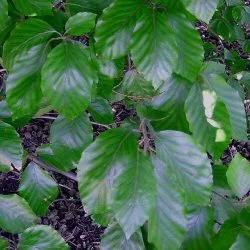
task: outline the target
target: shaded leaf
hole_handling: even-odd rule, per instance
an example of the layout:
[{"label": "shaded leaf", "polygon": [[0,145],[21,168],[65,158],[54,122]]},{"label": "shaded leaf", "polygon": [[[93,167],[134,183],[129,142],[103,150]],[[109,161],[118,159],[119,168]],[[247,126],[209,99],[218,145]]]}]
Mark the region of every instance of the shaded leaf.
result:
[{"label": "shaded leaf", "polygon": [[52,177],[51,177],[44,171],[34,164],[30,163],[26,168],[22,175],[22,177],[19,189],[19,195],[26,199],[32,209],[36,214],[41,216],[45,216],[48,208],[58,195],[58,189],[57,184]]},{"label": "shaded leaf", "polygon": [[1,0],[0,5],[0,32],[4,27],[5,22],[8,17],[8,4],[7,0]]},{"label": "shaded leaf", "polygon": [[7,232],[15,234],[23,232],[23,231],[29,227],[34,225],[37,221],[37,217],[31,209],[28,204],[24,199],[19,196],[15,194],[10,194],[12,195],[0,195],[0,227],[3,229]]},{"label": "shaded leaf", "polygon": [[3,250],[8,250],[9,249],[9,245],[8,240],[2,239],[0,236],[0,249]]}]

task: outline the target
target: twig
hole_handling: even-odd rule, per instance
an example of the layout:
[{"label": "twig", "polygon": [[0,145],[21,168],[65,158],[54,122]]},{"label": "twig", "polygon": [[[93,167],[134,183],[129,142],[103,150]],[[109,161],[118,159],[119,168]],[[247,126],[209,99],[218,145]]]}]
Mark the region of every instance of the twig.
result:
[{"label": "twig", "polygon": [[5,69],[0,69],[0,73],[7,72],[7,70]]},{"label": "twig", "polygon": [[65,172],[55,168],[47,164],[37,157],[33,155],[29,155],[28,157],[31,161],[35,163],[39,166],[47,170],[58,173],[73,180],[77,182],[77,178],[76,174],[71,173],[69,172]]},{"label": "twig", "polygon": [[94,122],[91,122],[91,124],[98,126],[105,127],[103,128],[111,129],[111,127],[107,125],[102,124]]}]

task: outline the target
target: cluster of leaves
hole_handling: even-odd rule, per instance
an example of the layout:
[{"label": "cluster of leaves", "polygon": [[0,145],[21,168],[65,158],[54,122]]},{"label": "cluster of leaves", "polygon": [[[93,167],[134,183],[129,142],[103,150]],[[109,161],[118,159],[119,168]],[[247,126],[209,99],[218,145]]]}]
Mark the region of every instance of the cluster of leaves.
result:
[{"label": "cluster of leaves", "polygon": [[[214,48],[203,42],[195,26],[197,20],[204,22],[210,31],[217,34],[221,43],[239,40],[247,53],[250,46],[241,26],[250,24],[250,11],[241,0],[180,0],[67,0],[62,9],[54,7],[61,1],[43,0],[0,0],[0,43],[2,64],[8,73],[0,98],[0,172],[8,172],[15,168],[23,172],[18,194],[0,195],[0,227],[6,231],[20,236],[19,249],[68,249],[67,245],[54,230],[47,226],[36,225],[38,216],[45,215],[48,207],[58,195],[58,185],[49,174],[34,163],[24,164],[21,142],[15,129],[39,114],[54,109],[60,114],[51,127],[50,143],[37,149],[38,157],[61,171],[69,171],[77,168],[77,177],[80,194],[84,206],[95,222],[107,227],[100,247],[105,250],[122,249],[172,249],[244,249],[250,242],[249,222],[250,214],[250,204],[247,199],[247,194],[250,189],[250,165],[242,156],[237,155],[227,169],[219,159],[232,139],[247,140],[247,122],[244,107],[245,91],[248,87],[247,58],[243,59],[229,49],[224,49],[227,65],[233,68],[231,75],[226,75],[224,65],[216,63],[217,57],[203,57],[212,53]],[[120,126],[109,129],[94,140],[90,115],[97,123],[101,123],[110,128],[113,122],[112,110],[108,102],[124,100],[126,104],[136,110],[137,116],[132,120],[125,120]],[[0,238],[0,249],[8,244]]]}]

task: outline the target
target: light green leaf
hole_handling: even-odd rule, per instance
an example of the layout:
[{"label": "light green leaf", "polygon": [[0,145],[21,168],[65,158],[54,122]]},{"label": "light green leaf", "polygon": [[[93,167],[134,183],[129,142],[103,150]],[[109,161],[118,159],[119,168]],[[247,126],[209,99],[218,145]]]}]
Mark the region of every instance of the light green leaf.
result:
[{"label": "light green leaf", "polygon": [[185,104],[186,114],[188,120],[190,125],[190,129],[193,133],[194,138],[216,159],[220,158],[230,142],[231,138],[231,123],[229,114],[225,105],[212,89],[207,85],[202,84],[197,82],[193,86],[189,94]]},{"label": "light green leaf", "polygon": [[91,102],[88,108],[88,110],[91,114],[96,122],[103,124],[109,124],[113,123],[114,119],[113,118],[113,114],[111,106],[107,100],[101,97],[97,96],[93,98],[92,98]]},{"label": "light green leaf", "polygon": [[239,154],[237,154],[230,164],[226,174],[229,186],[230,186],[235,194],[240,198],[242,198],[250,189],[250,163],[244,158]]},{"label": "light green leaf", "polygon": [[139,151],[135,149],[132,149],[135,151],[131,151],[129,157],[125,158],[123,164],[126,165],[114,182],[113,191],[113,200],[112,209],[114,212],[116,218],[125,233],[127,240],[145,223],[148,218],[150,209],[153,207],[155,201],[156,191],[156,181],[153,166],[150,157]]},{"label": "light green leaf", "polygon": [[212,242],[211,237],[212,235],[214,222],[213,209],[209,207],[196,207],[192,206],[189,210],[188,219],[188,232],[185,240],[182,247],[183,250],[202,250],[200,249],[212,250]]},{"label": "light green leaf", "polygon": [[101,58],[98,58],[98,62],[97,63],[100,71],[102,75],[107,76],[111,78],[116,78],[120,76],[123,72],[124,67],[124,63],[125,61],[123,57],[118,59],[113,60],[109,60]]},{"label": "light green leaf", "polygon": [[81,198],[88,214],[94,214],[96,217],[102,215],[102,220],[97,222],[104,225],[108,223],[110,219],[111,203],[111,192],[112,184],[116,176],[127,166],[126,162],[131,161],[135,151],[137,151],[137,140],[131,131],[121,128],[109,130],[100,135],[83,153],[77,168],[78,184]]},{"label": "light green leaf", "polygon": [[48,99],[51,105],[59,112],[64,115],[67,119],[72,120],[83,112],[89,104],[91,98],[91,94],[94,77],[94,73],[83,45],[80,43],[72,41],[65,41],[53,49],[48,56],[47,60],[42,70],[42,89],[43,93]]},{"label": "light green leaf", "polygon": [[174,172],[177,178],[176,185],[178,185],[185,190],[186,198],[188,203],[192,204],[201,205],[208,205],[212,189],[212,170],[208,158],[206,154],[203,150],[194,140],[191,136],[177,131],[163,131],[156,134],[156,149],[158,157],[166,164],[168,164],[170,169]]},{"label": "light green leaf", "polygon": [[203,56],[204,58],[204,52],[201,38],[198,32],[189,21],[184,14],[174,12],[170,17],[170,23],[175,33],[178,49],[178,57],[177,64],[175,72],[188,79],[191,81],[195,80],[202,66]]},{"label": "light green leaf", "polygon": [[23,53],[23,51],[30,48],[34,46],[48,41],[51,37],[57,33],[50,25],[43,21],[39,19],[29,19],[19,24],[18,24],[12,32],[10,37],[5,43],[3,49],[3,60],[5,68],[11,71],[13,64],[16,57]]},{"label": "light green leaf", "polygon": [[112,224],[106,229],[101,241],[101,250],[109,250],[113,249],[126,250],[145,250],[145,248],[142,236],[141,231],[139,231],[132,235],[130,239],[127,239],[119,224],[115,223],[117,224]]},{"label": "light green leaf", "polygon": [[39,225],[28,228],[20,235],[19,249],[22,250],[35,250],[33,249],[45,250],[56,249],[67,250],[70,248],[69,247],[59,233],[51,227],[50,226],[42,225]]},{"label": "light green leaf", "polygon": [[22,157],[23,149],[22,151],[21,141],[18,134],[12,126],[1,121],[0,122],[0,172],[8,172],[12,169],[11,164],[12,164],[19,170],[21,170],[22,166]]},{"label": "light green leaf", "polygon": [[15,234],[23,232],[23,231],[29,227],[34,225],[37,221],[37,217],[31,209],[28,204],[24,199],[19,196],[15,194],[11,195],[0,195],[0,227],[6,231],[7,232]]},{"label": "light green leaf", "polygon": [[208,0],[210,1],[204,0],[181,0],[186,8],[194,15],[199,19],[207,23],[209,23],[209,22],[213,15],[216,10],[218,3],[219,5],[219,0]]},{"label": "light green leaf", "polygon": [[221,76],[214,74],[210,74],[206,75],[206,71],[204,74],[204,78],[208,85],[210,85],[214,90],[218,96],[222,99],[226,106],[230,116],[233,131],[233,137],[234,139],[243,140],[247,140],[247,124],[245,110],[244,105],[238,92],[233,88],[229,85],[226,82]]},{"label": "light green leaf", "polygon": [[170,25],[170,22],[169,18],[165,12],[161,12],[156,9],[147,8],[145,7],[136,24],[132,38],[131,44],[131,53],[132,59],[139,71],[143,73],[146,79],[153,82],[154,86],[156,89],[160,86],[162,82],[170,77],[174,70],[177,63],[178,53],[177,55],[178,49],[176,42],[174,31]]},{"label": "light green leaf", "polygon": [[250,239],[249,235],[242,233],[240,233],[237,237],[237,238],[235,242],[230,248],[230,250],[245,250],[247,245],[248,247],[250,244]]},{"label": "light green leaf", "polygon": [[0,32],[4,27],[4,23],[5,25],[6,20],[8,17],[8,4],[7,0],[1,0],[0,5]]},{"label": "light green leaf", "polygon": [[168,249],[174,250],[179,248],[185,237],[187,225],[186,208],[185,194],[184,192],[177,183],[177,178],[175,174],[171,169],[169,165],[163,162],[155,157],[153,160],[157,181],[157,198],[156,203],[154,207],[150,213],[148,225],[149,242],[152,242],[159,249]]},{"label": "light green leaf", "polygon": [[71,35],[80,36],[91,31],[94,28],[96,19],[96,14],[84,12],[81,12],[69,18],[69,19],[66,24],[65,29],[66,27],[66,32]]},{"label": "light green leaf", "polygon": [[9,245],[8,240],[2,239],[0,236],[0,249],[3,250],[8,250],[9,249]]},{"label": "light green leaf", "polygon": [[97,24],[95,36],[96,41],[96,45],[97,51],[105,57],[111,59],[118,58],[125,55],[127,53],[135,24],[137,14],[145,4],[142,0],[129,0],[125,1],[116,1],[115,3],[105,10],[103,14],[99,20]]},{"label": "light green leaf", "polygon": [[12,111],[13,119],[17,119],[27,115],[31,116],[39,109],[42,96],[40,85],[41,83],[41,75],[40,71],[47,55],[48,54],[45,48],[46,44],[44,43],[35,46],[28,50],[23,52],[17,59],[14,64],[12,69],[9,74],[6,83],[6,89],[7,101],[9,106]]},{"label": "light green leaf", "polygon": [[18,10],[24,14],[30,16],[38,15],[42,16],[43,15],[47,15],[52,14],[52,0],[13,0],[13,2]]},{"label": "light green leaf", "polygon": [[81,157],[83,151],[93,140],[93,129],[87,114],[88,113],[84,112],[73,120],[67,121],[63,116],[59,116],[51,126],[51,130],[50,137],[51,147],[55,156],[55,159],[60,158],[64,162],[68,162],[68,161],[72,162],[72,168],[75,168],[74,164],[78,163]]},{"label": "light green leaf", "polygon": [[66,5],[72,14],[75,14],[79,12],[85,12],[101,13],[103,9],[104,9],[110,5],[113,1],[113,0],[74,0],[67,0],[67,5]]},{"label": "light green leaf", "polygon": [[22,177],[19,189],[19,195],[26,199],[32,209],[37,215],[44,216],[46,215],[48,207],[55,199],[58,195],[58,189],[57,184],[52,177],[51,177],[44,171],[34,164],[30,163],[26,168],[22,175]]}]

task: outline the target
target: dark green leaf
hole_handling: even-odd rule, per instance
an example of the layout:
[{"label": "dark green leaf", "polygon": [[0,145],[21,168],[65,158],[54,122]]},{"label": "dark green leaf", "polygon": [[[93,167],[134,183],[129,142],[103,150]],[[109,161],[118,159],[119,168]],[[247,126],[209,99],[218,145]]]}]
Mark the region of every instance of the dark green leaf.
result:
[{"label": "dark green leaf", "polygon": [[174,172],[170,168],[169,164],[167,164],[155,157],[153,163],[155,167],[155,171],[157,180],[157,199],[156,204],[150,213],[149,219],[148,226],[149,241],[153,243],[159,249],[165,249],[166,245],[170,250],[178,249],[185,238],[186,231],[187,225],[185,193],[184,192],[177,183],[177,178]]},{"label": "dark green leaf", "polygon": [[5,22],[8,17],[8,4],[7,0],[1,0],[0,5],[0,32],[3,29]]},{"label": "dark green leaf", "polygon": [[92,86],[94,82],[94,73],[83,45],[77,42],[71,41],[65,41],[52,50],[48,56],[47,60],[42,70],[42,89],[43,93],[48,99],[52,106],[69,120],[73,119],[79,115],[88,107],[91,97]]},{"label": "dark green leaf", "polygon": [[96,19],[96,14],[84,12],[81,12],[69,18],[69,19],[66,24],[65,29],[66,27],[66,32],[71,35],[79,36],[89,32],[94,28]]},{"label": "dark green leaf", "polygon": [[8,240],[2,239],[0,236],[0,249],[3,250],[8,250],[9,249],[9,245]]},{"label": "dark green leaf", "polygon": [[20,235],[19,249],[22,250],[32,250],[36,249],[43,250],[56,249],[67,250],[70,248],[69,247],[59,233],[51,227],[50,226],[42,225],[39,225],[28,228]]},{"label": "dark green leaf", "polygon": [[45,48],[46,44],[44,43],[35,46],[28,50],[23,52],[16,60],[10,73],[8,76],[6,83],[6,89],[7,101],[9,106],[12,111],[13,119],[17,119],[27,115],[33,116],[40,106],[40,102],[42,97],[42,94],[40,86],[41,82],[41,75],[40,71],[48,53]]},{"label": "dark green leaf", "polygon": [[111,106],[107,100],[101,97],[97,96],[97,97],[92,98],[91,102],[88,108],[88,110],[91,114],[96,122],[103,124],[109,124],[113,123],[114,119],[113,118],[113,114]]},{"label": "dark green leaf", "polygon": [[20,182],[19,192],[22,197],[26,199],[32,209],[37,215],[44,216],[46,215],[48,207],[54,200],[58,195],[58,189],[57,184],[46,172],[41,169],[36,165],[31,163],[26,168],[22,175],[21,184]]},{"label": "dark green leaf", "polygon": [[121,228],[118,224],[111,224],[105,231],[105,233],[102,238],[101,243],[101,249],[104,250],[118,249],[121,250],[145,250],[145,248],[142,236],[141,231],[139,231],[132,235],[130,239],[126,239],[125,235]]},{"label": "dark green leaf", "polygon": [[13,164],[16,169],[21,170],[22,164],[22,150],[21,141],[18,134],[12,126],[1,121],[0,122],[0,172],[7,172],[11,170],[12,170],[11,164]]},{"label": "dark green leaf", "polygon": [[163,131],[156,134],[156,149],[158,157],[166,164],[168,164],[170,168],[176,176],[177,180],[176,179],[177,186],[178,185],[185,190],[186,198],[188,203],[200,205],[208,205],[212,189],[212,170],[208,159],[206,154],[200,146],[194,141],[192,137],[188,135],[181,132],[173,131]]},{"label": "dark green leaf", "polygon": [[20,0],[13,0],[13,2],[18,10],[26,15],[34,16],[35,15],[47,15],[52,13],[52,0],[24,0],[26,1]]},{"label": "dark green leaf", "polygon": [[23,231],[29,227],[34,225],[37,221],[37,217],[31,209],[28,204],[24,199],[19,196],[15,194],[11,195],[0,195],[0,227],[6,231],[15,234],[23,232]]},{"label": "dark green leaf", "polygon": [[23,51],[30,48],[34,46],[48,41],[53,35],[57,33],[50,25],[43,21],[38,19],[29,19],[19,24],[18,24],[12,32],[10,38],[5,42],[3,50],[3,60],[5,68],[11,71],[13,64],[16,57],[23,53]]}]

